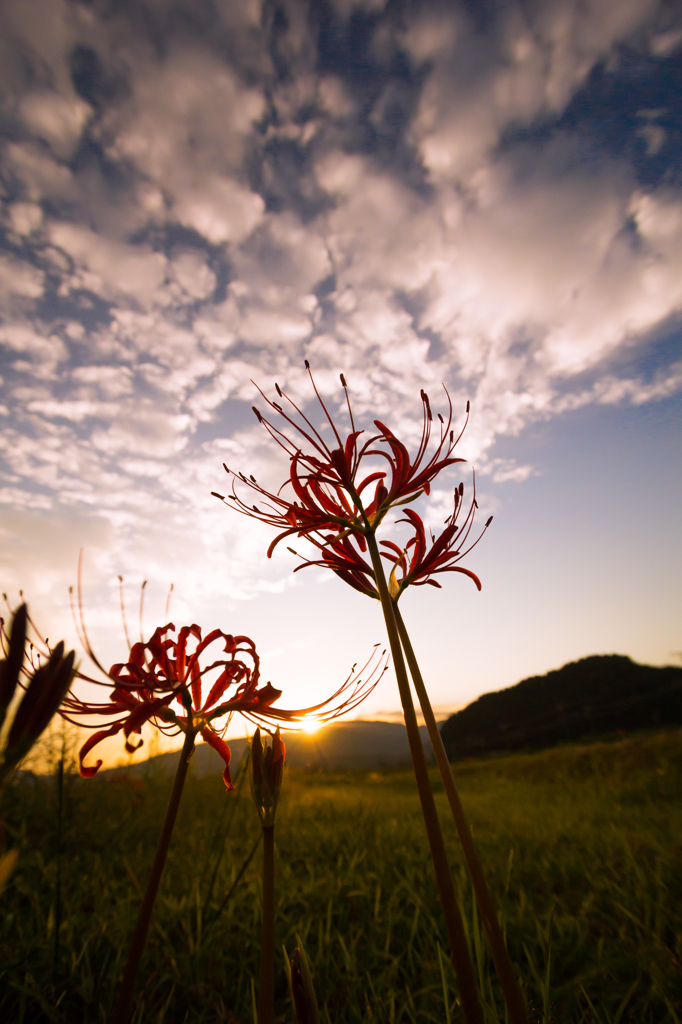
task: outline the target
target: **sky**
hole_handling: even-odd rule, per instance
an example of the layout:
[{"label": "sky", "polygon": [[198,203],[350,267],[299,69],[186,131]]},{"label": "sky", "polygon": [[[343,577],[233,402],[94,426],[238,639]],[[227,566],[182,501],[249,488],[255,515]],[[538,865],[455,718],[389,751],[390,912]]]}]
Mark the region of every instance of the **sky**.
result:
[{"label": "sky", "polygon": [[[74,641],[67,591],[84,548],[83,601],[93,645],[106,663],[125,657],[116,587],[121,574],[132,621],[145,579],[144,635],[164,621],[166,593],[173,582],[172,619],[254,637],[264,670],[291,708],[332,691],[384,636],[379,606],[319,569],[291,573],[297,561],[283,547],[267,561],[270,528],[229,511],[210,494],[227,488],[222,462],[278,487],[288,467],[252,414],[258,385],[272,397],[275,380],[318,422],[305,358],[325,399],[346,430],[340,372],[346,376],[356,420],[369,431],[378,417],[413,447],[420,436],[422,387],[436,410],[446,411],[445,384],[460,424],[469,399],[472,414],[458,453],[469,462],[445,472],[418,509],[436,529],[461,478],[469,495],[474,465],[481,522],[494,513],[493,525],[465,563],[482,578],[481,594],[464,576],[442,577],[444,589],[416,588],[400,602],[434,702],[441,715],[479,696],[589,654],[618,652],[655,665],[674,662],[680,647],[682,384],[682,14],[678,4],[648,0],[421,0],[240,0],[5,0],[0,10],[0,586],[14,606],[22,588],[44,633]],[[355,715],[394,716],[400,705],[390,672]]]}]

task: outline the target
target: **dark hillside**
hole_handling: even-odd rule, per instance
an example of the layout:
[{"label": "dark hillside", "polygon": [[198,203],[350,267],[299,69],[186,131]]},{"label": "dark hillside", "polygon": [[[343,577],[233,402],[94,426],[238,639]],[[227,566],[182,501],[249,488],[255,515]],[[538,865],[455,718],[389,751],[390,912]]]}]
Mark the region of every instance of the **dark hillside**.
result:
[{"label": "dark hillside", "polygon": [[611,655],[588,657],[543,675],[526,679],[507,689],[483,695],[467,707],[451,716],[441,727],[441,733],[448,755],[453,759],[489,752],[549,746],[557,743],[622,729],[627,731],[682,723],[682,668],[639,665],[626,656]]}]

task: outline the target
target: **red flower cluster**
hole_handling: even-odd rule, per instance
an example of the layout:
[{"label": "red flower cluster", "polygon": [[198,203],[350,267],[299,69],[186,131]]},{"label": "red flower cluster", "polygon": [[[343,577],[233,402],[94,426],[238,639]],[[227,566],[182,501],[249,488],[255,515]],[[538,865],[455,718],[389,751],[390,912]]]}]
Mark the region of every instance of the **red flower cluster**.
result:
[{"label": "red flower cluster", "polygon": [[[373,421],[378,431],[360,445],[361,430],[356,429],[345,377],[340,375],[348,409],[351,430],[344,441],[318,391],[306,360],[306,366],[317,398],[338,445],[330,447],[300,408],[276,385],[278,396],[288,402],[290,413],[259,390],[266,402],[307,444],[306,452],[254,407],[255,415],[290,458],[289,478],[275,494],[267,491],[252,477],[225,469],[232,477],[232,493],[227,497],[211,492],[231,508],[280,530],[268,549],[268,558],[281,540],[293,536],[304,537],[318,549],[319,556],[305,560],[294,571],[313,565],[329,568],[353,588],[375,599],[379,598],[373,569],[365,557],[367,535],[375,532],[391,507],[406,505],[424,493],[428,495],[434,478],[446,467],[466,461],[452,454],[467,425],[470,406],[467,402],[465,425],[456,437],[452,427],[452,404],[445,388],[449,408],[447,423],[439,413],[440,430],[437,444],[429,457],[433,418],[427,394],[421,390],[423,421],[420,441],[415,457],[387,426],[379,420]],[[474,494],[462,526],[456,524],[462,510],[463,485],[455,491],[455,506],[442,534],[428,545],[423,520],[410,508],[401,521],[412,526],[412,534],[403,549],[391,541],[380,542],[390,550],[381,553],[394,564],[390,589],[395,601],[409,584],[441,586],[432,577],[437,573],[456,571],[471,577],[480,590],[481,583],[473,573],[457,564],[480,539],[468,544],[477,503]],[[240,481],[261,497],[261,505],[250,505],[236,491]],[[386,469],[376,469],[377,460],[388,463]],[[363,465],[372,460],[368,472],[363,477]],[[290,501],[285,493],[288,487],[294,493]],[[363,496],[368,490],[371,496],[366,504]]]},{"label": "red flower cluster", "polygon": [[[80,771],[83,776],[92,777],[102,765],[99,759],[95,766],[85,766],[83,762],[88,753],[102,740],[123,730],[126,750],[131,753],[140,746],[131,743],[131,736],[140,734],[142,725],[150,721],[162,732],[173,734],[194,727],[225,761],[225,783],[231,789],[229,772],[230,748],[210,724],[213,720],[236,710],[249,712],[258,718],[281,693],[269,684],[259,688],[259,659],[253,641],[244,636],[235,637],[216,629],[203,638],[199,625],[183,626],[175,639],[175,626],[170,623],[157,629],[149,641],[136,643],[130,648],[130,661],[113,665],[107,674],[113,685],[109,699],[106,703],[85,701],[72,694],[67,697],[60,711],[64,718],[76,724],[97,727],[79,720],[90,716],[115,717],[113,724],[94,733],[80,749]],[[200,660],[212,645],[220,644],[220,654],[203,667]],[[233,686],[237,688],[231,699],[221,703],[228,689]],[[201,694],[210,673],[211,679],[206,697]],[[79,672],[80,678],[92,683],[99,682]],[[194,640],[191,651],[187,643]]]},{"label": "red flower cluster", "polygon": [[[370,436],[361,446],[358,440],[364,432],[356,429],[345,378],[340,375],[347,401],[351,430],[344,441],[318,391],[306,360],[306,366],[317,397],[337,443],[337,447],[330,447],[298,406],[275,384],[278,395],[286,401],[299,419],[294,419],[280,404],[271,401],[258,389],[266,402],[289,426],[308,443],[310,451],[303,452],[299,446],[254,407],[255,415],[290,458],[289,479],[277,493],[268,492],[253,478],[225,469],[232,478],[232,492],[228,497],[212,492],[218,498],[244,514],[281,530],[268,549],[268,558],[281,540],[294,535],[309,537],[322,530],[334,530],[336,534],[353,534],[364,551],[364,534],[375,530],[390,508],[410,502],[423,493],[429,493],[431,482],[443,468],[465,460],[451,456],[462,432],[456,438],[452,428],[452,406],[448,395],[449,412],[447,424],[439,414],[440,435],[436,450],[426,460],[433,420],[428,397],[422,389],[423,423],[421,440],[416,456],[411,460],[408,450],[380,420],[374,421],[379,433]],[[250,504],[239,496],[235,487],[238,480],[265,500],[264,506]],[[373,468],[363,477],[362,465],[373,459],[386,460],[387,470]],[[281,494],[288,485],[294,494],[290,501]],[[366,503],[362,496],[373,484],[375,489]]]}]

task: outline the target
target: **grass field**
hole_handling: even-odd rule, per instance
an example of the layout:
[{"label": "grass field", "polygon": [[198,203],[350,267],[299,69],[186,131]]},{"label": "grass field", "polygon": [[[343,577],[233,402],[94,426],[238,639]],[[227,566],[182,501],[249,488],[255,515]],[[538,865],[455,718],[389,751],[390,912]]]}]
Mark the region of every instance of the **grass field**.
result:
[{"label": "grass field", "polygon": [[[459,764],[454,770],[507,932],[509,946],[537,1021],[641,1024],[682,1021],[682,730]],[[455,1024],[461,1017],[411,772],[311,774],[286,773],[277,826],[277,939],[291,951],[297,931],[311,960],[323,1020],[328,1024],[434,1022]],[[91,1024],[106,1021],[159,830],[170,781],[152,774],[144,781],[64,778],[61,820],[56,777],[24,779],[6,794],[3,809],[11,842],[22,850],[16,872],[1,898],[0,1019],[8,1024],[43,1021]],[[229,899],[224,901],[261,832],[247,789],[226,796],[220,778],[189,778],[141,973],[134,1020],[140,1024],[220,1021],[252,1024],[252,981],[258,965],[260,851],[256,851]],[[491,1024],[504,1021],[454,834],[441,792],[437,797]],[[277,998],[281,1021],[294,1021],[280,961]]]}]

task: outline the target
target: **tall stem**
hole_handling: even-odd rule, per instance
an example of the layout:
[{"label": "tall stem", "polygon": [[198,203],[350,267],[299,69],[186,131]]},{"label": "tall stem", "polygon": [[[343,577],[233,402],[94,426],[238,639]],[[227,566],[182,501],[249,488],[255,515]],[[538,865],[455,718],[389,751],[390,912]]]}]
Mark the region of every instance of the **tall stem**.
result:
[{"label": "tall stem", "polygon": [[467,1024],[483,1024],[483,1016],[476,987],[475,978],[459,908],[457,903],[434,799],[429,780],[427,767],[413,703],[392,601],[390,597],[376,540],[373,534],[367,534],[367,541],[385,620],[403,711],[415,776],[450,945],[452,960],[458,980],[461,1004]]},{"label": "tall stem", "polygon": [[173,830],[188,769],[189,759],[194,747],[196,732],[188,727],[182,749],[159,841],[135,928],[132,936],[128,958],[111,1019],[110,1024],[128,1024],[136,979],[141,958],[144,948],[154,906],[164,869]]},{"label": "tall stem", "polygon": [[274,959],[275,955],[274,936],[274,918],[275,910],[274,887],[274,826],[263,826],[263,873],[261,951],[258,1008],[258,1024],[274,1024]]},{"label": "tall stem", "polygon": [[398,606],[394,603],[394,613],[400,637],[420,703],[431,742],[457,829],[478,905],[490,945],[495,966],[508,1010],[510,1024],[526,1024],[527,1016],[522,995],[517,982],[482,866],[459,795],[454,778],[413,648]]}]

